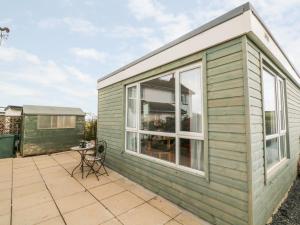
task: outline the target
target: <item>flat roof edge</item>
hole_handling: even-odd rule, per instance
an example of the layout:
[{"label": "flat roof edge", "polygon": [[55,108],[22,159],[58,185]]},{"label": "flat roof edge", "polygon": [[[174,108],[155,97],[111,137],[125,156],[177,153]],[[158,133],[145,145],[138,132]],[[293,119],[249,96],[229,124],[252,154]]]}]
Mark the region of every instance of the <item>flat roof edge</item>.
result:
[{"label": "flat roof edge", "polygon": [[98,83],[112,76],[145,60],[159,53],[180,43],[193,37],[214,27],[227,21],[240,15],[249,10],[255,11],[251,4],[248,2],[244,4],[233,9],[226,13],[207,23],[197,28],[178,38],[147,54],[122,67],[98,79],[97,82]]}]

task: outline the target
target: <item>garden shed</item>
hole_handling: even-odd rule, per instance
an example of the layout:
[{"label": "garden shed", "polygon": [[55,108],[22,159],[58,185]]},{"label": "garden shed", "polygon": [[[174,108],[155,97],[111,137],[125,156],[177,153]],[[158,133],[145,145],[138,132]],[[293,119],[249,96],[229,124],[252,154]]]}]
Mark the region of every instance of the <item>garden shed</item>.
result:
[{"label": "garden shed", "polygon": [[251,5],[247,3],[241,6],[119,69],[103,77],[98,80],[98,137],[108,142],[107,163],[113,169],[213,224],[224,225],[264,225],[282,200],[296,178],[296,171],[300,148],[300,76],[286,55]]},{"label": "garden shed", "polygon": [[71,146],[77,145],[84,135],[85,113],[80,108],[62,107],[46,106],[28,105],[24,105],[22,115],[21,144],[21,152],[22,156],[45,154],[62,151],[69,150]]}]

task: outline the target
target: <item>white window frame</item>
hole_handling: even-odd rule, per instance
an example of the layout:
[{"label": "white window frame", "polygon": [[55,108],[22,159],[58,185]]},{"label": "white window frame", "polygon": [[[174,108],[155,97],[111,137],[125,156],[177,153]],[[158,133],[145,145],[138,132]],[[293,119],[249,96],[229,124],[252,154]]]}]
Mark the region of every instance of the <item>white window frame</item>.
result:
[{"label": "white window frame", "polygon": [[[286,128],[287,129],[286,108],[286,100],[285,87],[285,83],[284,79],[283,79],[271,69],[268,66],[264,65],[262,69],[263,69],[263,73],[266,72],[268,73],[275,78],[275,98],[276,107],[275,105],[276,128],[277,132],[275,134],[267,135],[266,136],[265,124],[266,126],[265,119],[264,117],[264,147],[265,155],[267,158],[266,149],[266,142],[269,140],[277,138],[278,144],[278,149],[279,161],[269,168],[268,169],[266,164],[265,166],[268,174],[272,173],[279,165],[287,159],[287,151],[288,153],[287,144],[287,135]],[[281,125],[281,121],[280,108],[283,103],[284,109],[283,109],[285,124],[285,129],[283,130],[282,131]],[[285,136],[285,157],[281,157],[281,140],[280,140],[282,136]],[[283,88],[283,96],[280,96],[280,87],[279,83],[282,82]],[[265,109],[262,110],[264,111],[263,115],[265,118]],[[267,162],[267,160],[264,161]]]},{"label": "white window frame", "polygon": [[[132,84],[126,85],[125,106],[125,147],[125,152],[136,156],[140,157],[172,167],[185,171],[199,175],[205,176],[205,171],[202,171],[180,165],[179,164],[179,144],[180,138],[203,141],[203,147],[204,145],[204,127],[205,129],[204,120],[204,104],[203,75],[202,64],[201,62],[179,68],[169,72],[160,74],[156,76],[151,77]],[[173,133],[168,132],[146,131],[140,129],[140,109],[141,105],[140,92],[140,87],[141,83],[161,77],[174,74],[175,76],[175,132]],[[201,124],[201,133],[182,131],[180,131],[180,84],[179,77],[182,72],[191,70],[199,68],[201,79],[200,85],[201,95],[201,100],[200,104],[202,105],[201,110],[202,119]],[[141,153],[140,140],[140,134],[159,135],[157,136],[175,137],[175,163],[170,162],[157,158],[146,155]],[[136,85],[137,96],[136,94],[137,114],[137,124],[137,128],[131,128],[127,126],[128,96],[128,88],[132,87]],[[137,134],[137,148],[136,152],[127,149],[127,132],[133,132]],[[206,168],[205,164],[207,164],[204,157],[203,163],[203,167]],[[204,146],[201,151],[205,151]]]}]

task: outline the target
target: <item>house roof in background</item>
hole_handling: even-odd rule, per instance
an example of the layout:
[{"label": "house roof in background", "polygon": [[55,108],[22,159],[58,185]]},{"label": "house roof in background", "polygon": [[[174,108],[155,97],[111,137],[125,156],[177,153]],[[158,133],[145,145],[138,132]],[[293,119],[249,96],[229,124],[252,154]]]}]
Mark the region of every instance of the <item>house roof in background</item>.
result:
[{"label": "house roof in background", "polygon": [[35,115],[80,115],[84,116],[86,114],[80,108],[66,107],[49,106],[31,105],[24,105],[23,108],[23,113],[24,115],[28,114]]},{"label": "house roof in background", "polygon": [[21,106],[10,105],[6,106],[4,110],[5,110],[5,111],[9,109],[20,110],[21,111],[22,110],[22,106]]}]

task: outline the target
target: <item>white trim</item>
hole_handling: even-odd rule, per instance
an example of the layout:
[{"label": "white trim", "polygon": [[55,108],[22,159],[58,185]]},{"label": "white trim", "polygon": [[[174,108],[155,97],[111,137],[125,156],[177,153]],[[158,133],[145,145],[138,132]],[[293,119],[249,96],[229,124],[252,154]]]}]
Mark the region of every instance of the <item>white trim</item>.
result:
[{"label": "white trim", "polygon": [[[196,63],[171,71],[154,76],[126,86],[126,93],[125,97],[126,101],[125,108],[125,152],[136,155],[145,157],[150,160],[156,160],[154,161],[170,164],[182,170],[188,171],[193,173],[202,174],[202,176],[206,172],[179,165],[179,156],[180,152],[179,147],[179,142],[180,138],[193,140],[204,141],[204,128],[203,124],[204,120],[203,115],[203,83],[202,62]],[[168,75],[174,75],[175,81],[175,133],[167,132],[154,131],[142,130],[140,128],[141,124],[140,123],[141,94],[140,89],[141,84],[147,81]],[[199,67],[200,71],[199,76],[201,76],[200,89],[202,93],[201,100],[202,101],[198,104],[202,104],[202,125],[202,133],[188,132],[184,132],[180,131],[180,112],[180,85],[179,80],[180,72],[191,70]],[[161,136],[164,137],[171,137],[175,138],[175,163],[170,162],[146,155],[141,153],[140,138],[141,134]],[[137,112],[136,116],[137,120],[137,128],[133,128],[127,127],[128,88],[136,86],[137,92],[136,99],[137,103]],[[137,134],[137,151],[135,152],[127,149],[127,132],[133,132]],[[207,162],[203,162],[204,164]],[[205,150],[201,149],[203,151]]]},{"label": "white trim", "polygon": [[[283,160],[287,159],[287,142],[285,138],[285,157],[282,158],[281,153],[281,136],[285,136],[286,139],[286,130],[281,130],[281,119],[280,108],[282,104],[282,100],[283,101],[284,107],[284,111],[285,127],[287,126],[286,121],[286,115],[285,110],[286,106],[285,99],[285,92],[283,92],[283,96],[280,96],[280,92],[279,83],[282,82],[283,88],[284,89],[285,88],[284,81],[279,75],[274,72],[273,71],[270,67],[264,64],[262,69],[263,73],[262,75],[263,77],[265,72],[266,73],[274,77],[275,85],[275,109],[276,129],[276,133],[274,134],[268,135],[264,134],[265,136],[265,142],[272,139],[277,139],[278,151],[279,161],[277,162],[269,168],[265,165],[267,169],[267,176],[271,176],[269,174],[274,172],[279,165],[281,165]],[[264,87],[262,87],[263,89],[262,91],[264,92]],[[265,122],[263,125],[266,126]]]},{"label": "white trim", "polygon": [[205,172],[198,170],[183,166],[157,158],[153,157],[140,153],[141,154],[132,151],[126,150],[125,152],[131,155],[145,159],[152,162],[156,162],[163,165],[167,166],[171,168],[173,168],[186,172],[196,175],[201,175],[199,176],[203,177],[205,176]]},{"label": "white trim", "polygon": [[186,40],[181,42],[174,46],[156,54],[113,75],[97,83],[97,89],[103,88],[117,82],[124,80],[142,73],[149,70],[176,60],[216,45],[230,40],[245,34],[250,34],[257,38],[262,44],[282,65],[296,82],[300,85],[300,78],[287,58],[275,41],[273,39],[260,21],[250,9],[242,14],[231,19],[194,36]]},{"label": "white trim", "polygon": [[178,59],[192,54],[208,48],[220,43],[227,41],[247,33],[251,30],[250,23],[250,11],[248,11],[223,23],[205,31],[186,40],[176,45],[146,59],[116,74],[101,81],[97,85],[97,89],[103,88],[112,84],[129,78],[137,75],[144,72],[162,65],[169,63]]}]

